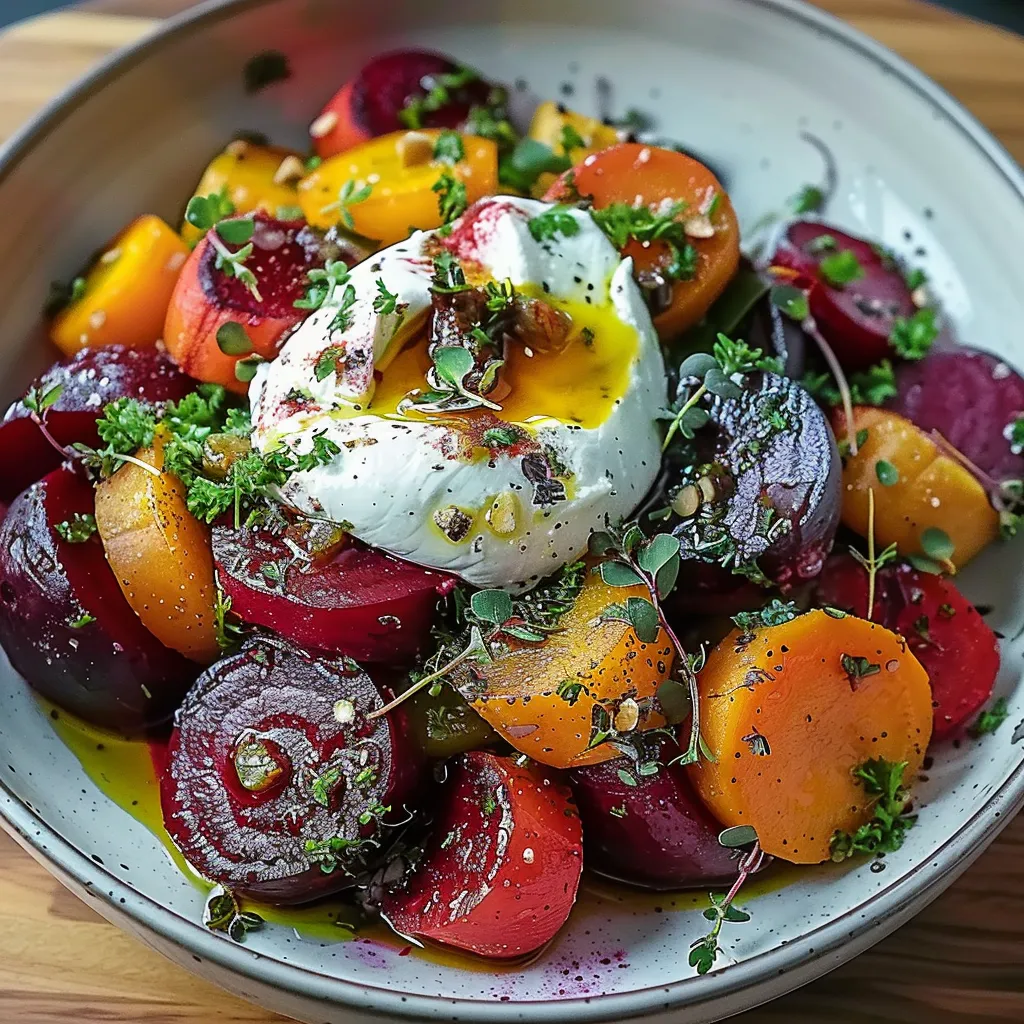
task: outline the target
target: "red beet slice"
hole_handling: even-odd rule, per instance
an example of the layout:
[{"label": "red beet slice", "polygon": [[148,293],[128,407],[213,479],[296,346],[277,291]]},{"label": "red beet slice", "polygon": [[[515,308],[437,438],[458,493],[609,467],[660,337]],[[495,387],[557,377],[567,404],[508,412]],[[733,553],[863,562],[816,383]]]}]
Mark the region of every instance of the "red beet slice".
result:
[{"label": "red beet slice", "polygon": [[279,537],[270,533],[219,526],[213,530],[213,551],[221,587],[231,597],[233,610],[245,621],[268,627],[299,644],[346,655],[360,661],[397,665],[411,661],[428,639],[439,596],[451,590],[456,581],[452,577],[407,563],[345,539],[344,545],[315,556],[309,537],[294,529]]},{"label": "red beet slice", "polygon": [[371,679],[351,659],[315,656],[277,637],[257,636],[248,641],[239,654],[221,660],[202,674],[181,707],[161,788],[165,828],[188,861],[200,874],[241,894],[279,904],[302,903],[349,886],[378,859],[389,838],[389,824],[407,816],[403,807],[415,788],[421,762],[407,738],[405,718],[399,713],[369,722],[366,715],[384,704]]},{"label": "red beet slice", "polygon": [[[755,564],[773,582],[787,587],[818,575],[830,550],[839,519],[841,470],[836,444],[827,420],[808,393],[795,382],[771,373],[749,374],[738,399],[710,397],[703,403],[711,422],[695,435],[693,462],[675,467],[676,491],[706,477],[713,480],[714,498],[702,501],[695,515],[673,519],[673,532],[680,538],[684,562],[683,579],[698,579],[702,597],[719,590],[728,594],[737,588],[736,578],[716,565]],[[739,601],[747,601],[749,594],[739,593]]]},{"label": "red beet slice", "polygon": [[554,937],[567,918],[574,902],[582,868],[581,826],[569,791],[538,765],[517,765],[514,760],[479,751],[460,756],[451,763],[449,775],[441,794],[441,807],[436,827],[419,866],[400,887],[384,894],[381,909],[388,922],[399,932],[496,959],[515,958],[539,949]]},{"label": "red beet slice", "polygon": [[[43,396],[59,385],[62,390],[56,402],[46,410],[45,421],[48,429],[58,442],[64,445],[81,442],[94,447],[100,442],[95,425],[106,404],[119,398],[132,397],[154,403],[181,399],[195,388],[196,382],[181,373],[166,354],[154,348],[142,349],[113,346],[105,348],[80,350],[74,357],[54,364],[32,384]],[[44,438],[22,401],[10,405],[0,427],[0,499],[9,502],[24,489],[61,463],[61,456]]]},{"label": "red beet slice", "polygon": [[[254,228],[252,238],[253,252],[244,265],[255,275],[262,301],[257,300],[248,287],[236,277],[229,276],[216,268],[217,251],[212,245],[207,247],[198,273],[205,293],[218,308],[234,310],[247,316],[298,323],[308,315],[308,311],[294,308],[294,302],[305,295],[309,269],[323,264],[323,244],[320,236],[301,221],[282,221],[258,211],[254,216]],[[232,252],[242,247],[237,245],[229,245]]]},{"label": "red beet slice", "polygon": [[1024,479],[1024,453],[1012,447],[1008,429],[1024,412],[1024,378],[1000,358],[971,348],[952,351],[933,352],[922,361],[901,366],[897,376],[898,395],[888,405],[926,432],[937,431],[995,483]]},{"label": "red beet slice", "polygon": [[17,498],[0,526],[0,640],[14,668],[41,694],[82,718],[106,728],[134,732],[168,721],[197,672],[191,662],[160,644],[139,621],[122,594],[96,533],[76,544],[64,539],[56,530],[57,524],[81,522],[75,518],[94,514],[93,488],[82,476],[67,468],[58,468]]},{"label": "red beet slice", "polygon": [[[684,767],[669,763],[681,753],[677,744],[667,738],[642,738],[638,763],[622,758],[574,770],[569,774],[583,825],[587,866],[622,881],[659,890],[701,885],[735,877],[737,867],[735,852],[720,845],[717,838],[723,827],[710,815],[691,786]],[[641,774],[637,764],[655,764],[658,772],[652,775]]]},{"label": "red beet slice", "polygon": [[[907,644],[929,675],[933,693],[934,715],[933,739],[943,739],[962,733],[991,695],[1000,664],[998,638],[949,579],[917,571],[907,564],[884,567],[877,575],[874,619],[905,637]],[[843,555],[830,559],[817,590],[817,603],[836,607],[863,617],[867,612],[868,579],[866,571],[851,556]]]},{"label": "red beet slice", "polygon": [[[373,137],[406,128],[398,115],[412,100],[424,97],[437,82],[438,76],[456,74],[460,67],[444,56],[427,51],[405,50],[379,55],[364,66],[352,84],[351,101],[352,121]],[[450,101],[437,110],[422,113],[422,126],[434,128],[456,128],[466,120],[471,106],[486,103],[492,86],[480,77],[450,92]]]},{"label": "red beet slice", "polygon": [[[796,270],[814,283],[810,291],[810,310],[820,330],[846,370],[860,370],[891,355],[889,337],[897,317],[911,318],[917,310],[899,267],[879,252],[870,242],[819,222],[799,221],[792,224],[773,258],[774,263]],[[822,260],[845,250],[852,252],[863,270],[863,277],[842,287],[832,287],[819,270]],[[820,240],[831,237],[834,244],[826,246]]]}]

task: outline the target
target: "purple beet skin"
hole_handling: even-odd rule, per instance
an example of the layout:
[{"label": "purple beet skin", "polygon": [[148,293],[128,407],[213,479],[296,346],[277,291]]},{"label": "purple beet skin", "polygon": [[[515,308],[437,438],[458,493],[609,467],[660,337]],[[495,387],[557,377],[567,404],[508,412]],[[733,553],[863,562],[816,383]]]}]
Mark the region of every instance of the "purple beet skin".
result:
[{"label": "purple beet skin", "polygon": [[[739,609],[752,597],[727,569],[754,566],[772,582],[786,588],[817,576],[828,556],[839,520],[841,470],[836,444],[827,420],[808,393],[797,383],[769,372],[748,375],[739,398],[708,397],[704,404],[711,421],[695,435],[693,462],[675,465],[672,530],[680,539],[684,562],[678,594],[700,593],[702,612],[706,598],[720,591]],[[730,604],[713,610],[730,611]]]},{"label": "purple beet skin", "polygon": [[[717,842],[722,826],[711,816],[692,789],[683,766],[668,763],[681,752],[672,740],[644,738],[641,742],[642,758],[660,764],[656,775],[641,775],[629,760],[621,758],[571,771],[570,778],[583,824],[585,859],[588,866],[613,878],[649,888],[668,889],[707,884],[734,877],[738,866],[733,852]],[[622,781],[626,774],[635,784]]]},{"label": "purple beet skin", "polygon": [[926,432],[936,431],[994,482],[1024,479],[1024,452],[1011,436],[1013,423],[1024,414],[1024,378],[1004,361],[993,355],[973,349],[931,352],[924,360],[899,367],[897,378],[898,394],[889,406]]},{"label": "purple beet skin", "polygon": [[[196,674],[193,663],[160,644],[133,613],[107,563],[98,534],[83,526],[83,517],[93,516],[93,488],[82,476],[67,468],[58,468],[14,500],[0,528],[0,641],[16,671],[40,693],[83,719],[107,728],[134,733],[168,721]],[[58,526],[75,540],[66,540]]]},{"label": "purple beet skin", "polygon": [[249,639],[240,653],[221,660],[203,673],[181,706],[161,786],[165,827],[179,849],[197,872],[239,894],[279,904],[299,904],[347,887],[386,853],[392,825],[408,818],[406,806],[416,786],[422,762],[408,736],[402,710],[372,721],[366,715],[384,706],[382,697],[366,673],[351,659],[312,654],[280,638],[264,635]]},{"label": "purple beet skin", "polygon": [[[100,442],[95,425],[106,404],[122,397],[133,397],[154,403],[171,400],[178,401],[195,388],[196,382],[181,373],[166,354],[154,348],[140,349],[111,346],[98,349],[83,349],[72,358],[53,364],[33,385],[43,396],[56,387],[61,387],[60,397],[45,412],[45,422],[50,433],[62,446],[80,442],[94,447]],[[0,428],[0,499],[9,502],[24,489],[60,464],[61,456],[45,439],[21,399],[7,410]]]}]

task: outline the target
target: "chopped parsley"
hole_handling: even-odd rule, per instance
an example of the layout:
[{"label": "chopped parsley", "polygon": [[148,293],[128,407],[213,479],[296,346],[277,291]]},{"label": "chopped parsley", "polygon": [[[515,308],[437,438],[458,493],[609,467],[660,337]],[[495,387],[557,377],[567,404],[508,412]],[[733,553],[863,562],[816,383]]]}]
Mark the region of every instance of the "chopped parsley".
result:
[{"label": "chopped parsley", "polygon": [[560,144],[564,152],[568,154],[570,150],[586,148],[588,144],[575,128],[572,124],[567,123],[562,126],[560,137]]},{"label": "chopped parsley", "polygon": [[829,842],[833,861],[842,861],[859,854],[875,855],[894,852],[902,848],[906,833],[916,822],[916,817],[905,813],[910,795],[902,784],[907,762],[893,763],[880,758],[869,760],[854,770],[854,777],[863,784],[865,792],[872,797],[873,816],[870,821],[861,826],[852,834],[837,830]]},{"label": "chopped parsley", "polygon": [[562,206],[554,206],[538,216],[531,218],[528,224],[529,231],[534,239],[539,242],[552,240],[558,236],[571,237],[579,234],[580,226],[578,222],[572,215],[568,207]]},{"label": "chopped parsley", "polygon": [[684,203],[676,202],[657,212],[646,206],[634,206],[620,201],[591,211],[591,216],[616,248],[622,251],[632,239],[644,245],[660,241],[669,248],[671,257],[667,266],[662,268],[663,275],[672,280],[688,280],[695,276],[698,252],[687,239],[683,223],[678,219],[685,207]]},{"label": "chopped parsley", "polygon": [[978,738],[995,733],[1009,716],[1006,697],[1000,697],[990,708],[983,710],[970,728],[969,732],[972,737]]},{"label": "chopped parsley", "polygon": [[451,172],[446,170],[432,187],[432,191],[438,194],[438,208],[443,224],[448,225],[462,215],[468,207],[468,198],[465,184],[454,176]]},{"label": "chopped parsley", "polygon": [[462,137],[458,131],[444,130],[440,134],[434,146],[433,157],[435,161],[453,165],[465,159],[465,150]]},{"label": "chopped parsley", "polygon": [[840,250],[836,252],[831,252],[820,260],[818,269],[829,285],[840,288],[864,277],[864,270],[854,253],[849,250]]},{"label": "chopped parsley", "polygon": [[928,354],[939,332],[935,309],[928,307],[921,308],[910,318],[896,317],[889,338],[890,345],[898,355],[909,360],[919,360]]}]

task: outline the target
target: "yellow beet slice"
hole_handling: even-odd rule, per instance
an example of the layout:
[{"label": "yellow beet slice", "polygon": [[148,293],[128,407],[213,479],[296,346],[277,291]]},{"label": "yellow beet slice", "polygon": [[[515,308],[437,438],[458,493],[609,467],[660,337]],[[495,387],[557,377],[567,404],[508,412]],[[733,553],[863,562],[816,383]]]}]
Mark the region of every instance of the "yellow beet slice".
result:
[{"label": "yellow beet slice", "polygon": [[920,770],[932,730],[932,696],[927,674],[900,636],[875,623],[849,616],[840,618],[814,610],[780,626],[758,630],[752,638],[735,630],[713,650],[698,678],[701,703],[701,732],[715,760],[703,759],[689,769],[692,781],[712,813],[726,826],[749,825],[755,829],[765,852],[796,864],[814,864],[830,859],[830,840],[836,830],[852,832],[871,817],[871,800],[852,772],[872,757],[908,763],[904,776],[908,784]]},{"label": "yellow beet slice", "polygon": [[[127,600],[144,625],[165,645],[198,662],[210,663],[219,656],[214,608],[216,596],[209,530],[187,510],[183,485],[169,473],[153,474],[129,462],[96,487],[95,517],[108,561]],[[136,457],[155,468],[162,465],[162,458],[152,449],[143,449]]]}]

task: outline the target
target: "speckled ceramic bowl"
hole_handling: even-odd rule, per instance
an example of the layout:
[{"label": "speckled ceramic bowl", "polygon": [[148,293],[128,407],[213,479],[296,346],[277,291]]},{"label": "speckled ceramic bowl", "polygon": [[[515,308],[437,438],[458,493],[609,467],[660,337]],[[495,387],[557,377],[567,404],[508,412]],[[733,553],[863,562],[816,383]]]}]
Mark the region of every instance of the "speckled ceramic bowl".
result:
[{"label": "speckled ceramic bowl", "polygon": [[[612,80],[616,107],[654,110],[665,133],[683,140],[721,169],[746,224],[821,174],[819,156],[799,138],[805,128],[821,137],[837,155],[842,179],[832,214],[840,224],[880,240],[926,268],[963,339],[1024,365],[1024,293],[1019,286],[1019,244],[1024,235],[1024,174],[972,118],[922,75],[856,32],[794,0],[495,0],[389,0],[368,4],[337,0],[211,0],[96,71],[8,145],[0,166],[0,219],[8,241],[0,254],[0,378],[11,396],[48,357],[38,334],[39,311],[50,278],[66,277],[129,217],[150,209],[174,220],[208,158],[237,129],[257,129],[298,145],[320,104],[366,57],[387,47],[414,44],[437,47],[542,97],[565,97],[582,109],[594,109],[596,76]],[[754,920],[726,932],[726,955],[709,977],[694,978],[685,956],[705,927],[694,900],[588,896],[558,941],[539,961],[512,973],[452,966],[369,941],[307,942],[277,924],[239,946],[201,927],[202,895],[175,867],[153,834],[99,792],[5,662],[0,690],[0,806],[5,826],[46,866],[104,915],[187,967],[249,999],[316,1024],[383,1016],[480,1021],[598,1021],[642,1016],[699,1023],[735,1013],[821,975],[907,920],[964,870],[1024,801],[1021,685],[1021,546],[987,551],[962,578],[968,596],[995,607],[989,621],[1007,637],[999,692],[1009,698],[1012,718],[997,735],[938,752],[920,796],[921,822],[880,874],[863,864],[794,874],[785,888],[756,887],[744,902]],[[241,70],[248,56],[271,46],[291,55],[295,77],[256,98],[244,95]]]}]

